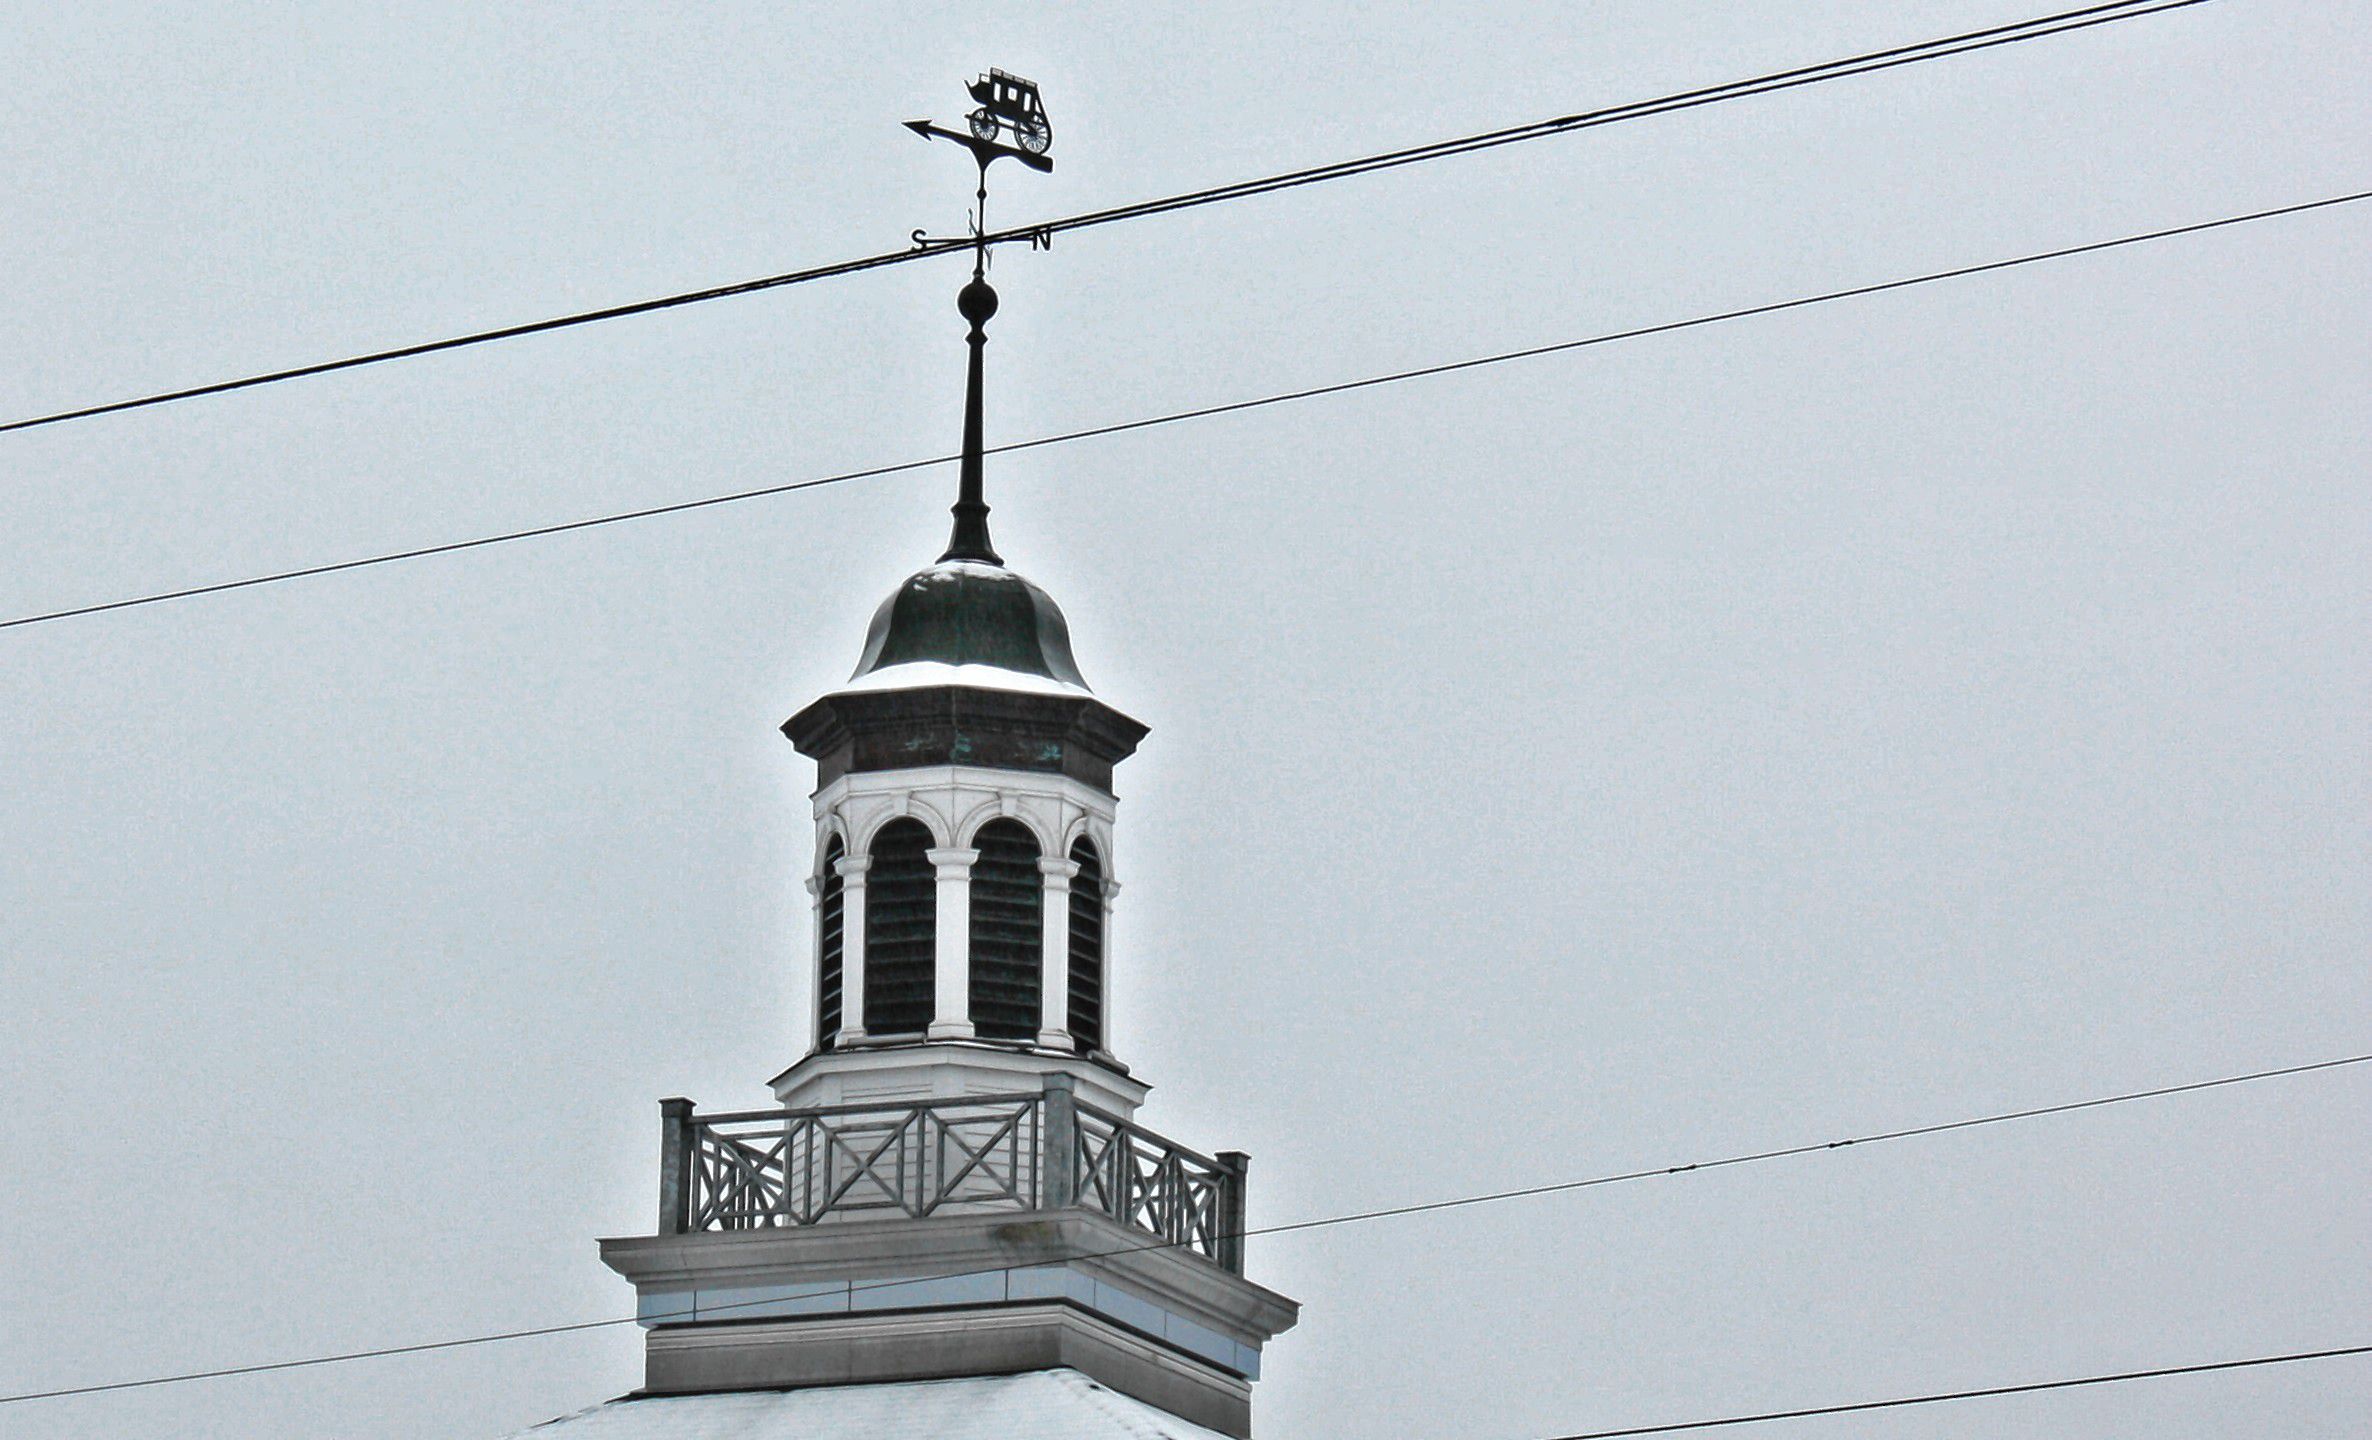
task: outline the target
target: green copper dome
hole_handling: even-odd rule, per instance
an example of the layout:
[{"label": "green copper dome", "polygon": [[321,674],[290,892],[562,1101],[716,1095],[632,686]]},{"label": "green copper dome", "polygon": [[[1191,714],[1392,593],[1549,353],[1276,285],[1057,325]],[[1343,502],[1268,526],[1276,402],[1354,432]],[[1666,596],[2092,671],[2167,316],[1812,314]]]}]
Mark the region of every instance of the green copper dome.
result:
[{"label": "green copper dome", "polygon": [[[943,561],[908,578],[876,610],[852,684],[874,677],[875,686],[912,677],[911,684],[1009,684],[999,671],[1032,689],[1087,688],[1074,660],[1065,617],[1040,587],[999,565],[967,560]],[[950,676],[941,667],[986,667]]]}]

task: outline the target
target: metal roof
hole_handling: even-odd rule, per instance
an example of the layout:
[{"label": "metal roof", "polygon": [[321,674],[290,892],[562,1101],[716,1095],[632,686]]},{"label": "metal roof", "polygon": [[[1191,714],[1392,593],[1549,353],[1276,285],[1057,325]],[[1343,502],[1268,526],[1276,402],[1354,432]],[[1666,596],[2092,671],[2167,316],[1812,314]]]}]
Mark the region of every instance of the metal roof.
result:
[{"label": "metal roof", "polygon": [[969,561],[944,561],[909,577],[883,602],[873,618],[862,657],[851,680],[877,688],[909,666],[921,669],[956,667],[991,674],[1003,671],[1024,688],[1049,688],[1059,692],[1088,693],[1072,654],[1067,625],[1058,607],[1042,589],[1001,565]]}]

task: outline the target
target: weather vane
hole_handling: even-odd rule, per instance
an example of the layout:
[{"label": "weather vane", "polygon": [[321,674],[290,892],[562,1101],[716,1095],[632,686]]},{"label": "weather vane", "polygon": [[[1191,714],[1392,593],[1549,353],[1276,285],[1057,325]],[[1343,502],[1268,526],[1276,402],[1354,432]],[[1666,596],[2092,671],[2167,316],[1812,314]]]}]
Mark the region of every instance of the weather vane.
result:
[{"label": "weather vane", "polygon": [[[968,117],[968,134],[946,129],[928,120],[907,121],[906,127],[925,139],[948,139],[967,147],[977,163],[978,180],[971,238],[975,262],[971,280],[958,295],[958,311],[969,324],[966,399],[957,502],[952,508],[954,523],[950,543],[940,560],[1002,565],[990,541],[983,489],[984,432],[983,409],[983,359],[986,322],[997,312],[998,296],[985,277],[991,239],[986,226],[987,175],[992,162],[1009,156],[1040,172],[1050,172],[1052,129],[1035,83],[993,68],[966,88],[977,106]],[[1043,231],[1003,238],[1028,238],[1034,247],[1043,248],[1049,239]],[[918,228],[912,238],[917,247],[958,243],[931,240]]]},{"label": "weather vane", "polygon": [[[950,130],[926,119],[905,122],[905,127],[924,139],[948,139],[965,146],[976,160],[979,178],[972,227],[976,275],[984,271],[988,244],[985,211],[989,165],[1001,158],[1013,158],[1042,173],[1054,169],[1049,154],[1053,130],[1035,82],[993,68],[966,87],[976,106],[967,119],[968,134]],[[1034,233],[1027,237],[1035,247],[1044,248],[1049,237]],[[912,237],[917,246],[933,243],[919,228]]]}]

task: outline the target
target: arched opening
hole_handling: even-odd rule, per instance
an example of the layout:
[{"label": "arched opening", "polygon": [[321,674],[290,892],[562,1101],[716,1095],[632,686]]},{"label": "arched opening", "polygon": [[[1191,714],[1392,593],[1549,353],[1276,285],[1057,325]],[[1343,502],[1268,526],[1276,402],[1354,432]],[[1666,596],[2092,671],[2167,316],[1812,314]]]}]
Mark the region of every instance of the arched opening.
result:
[{"label": "arched opening", "polygon": [[817,1018],[815,1049],[829,1049],[842,1026],[844,923],[844,882],[837,865],[846,853],[842,840],[836,835],[831,838],[825,852],[818,884]]},{"label": "arched opening", "polygon": [[973,841],[978,854],[970,875],[970,977],[969,1016],[978,1036],[991,1039],[1033,1040],[1039,1032],[1042,985],[1044,877],[1039,867],[1040,848],[1030,829],[1013,819],[997,819],[982,827]]},{"label": "arched opening", "polygon": [[922,1033],[933,1015],[936,931],[936,870],[927,853],[934,843],[929,829],[916,819],[900,818],[881,828],[872,842],[864,918],[865,951],[864,1028],[873,1037]]},{"label": "arched opening", "polygon": [[1104,1049],[1104,947],[1105,913],[1104,874],[1099,855],[1091,842],[1083,837],[1071,848],[1070,857],[1080,868],[1071,883],[1069,913],[1069,952],[1068,1029],[1083,1053]]}]

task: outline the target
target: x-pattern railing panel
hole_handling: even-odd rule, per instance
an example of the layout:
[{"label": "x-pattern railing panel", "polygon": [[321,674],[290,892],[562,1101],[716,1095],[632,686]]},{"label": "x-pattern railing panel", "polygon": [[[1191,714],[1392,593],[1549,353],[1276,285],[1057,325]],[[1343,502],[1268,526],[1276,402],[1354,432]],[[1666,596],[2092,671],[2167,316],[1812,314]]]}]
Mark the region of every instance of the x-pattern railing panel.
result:
[{"label": "x-pattern railing panel", "polygon": [[692,1119],[691,1230],[808,1226],[833,1218],[899,1212],[918,1218],[954,1208],[1031,1209],[1039,1203],[1041,1102],[1036,1095]]},{"label": "x-pattern railing panel", "polygon": [[1075,1188],[1079,1203],[1211,1258],[1217,1258],[1221,1232],[1221,1198],[1229,1175],[1218,1163],[1122,1120],[1082,1105],[1073,1156]]}]

